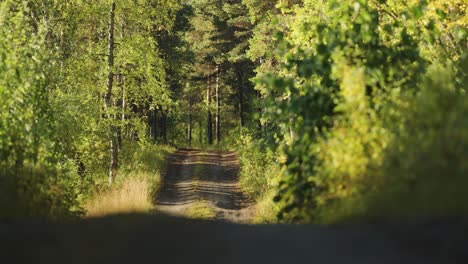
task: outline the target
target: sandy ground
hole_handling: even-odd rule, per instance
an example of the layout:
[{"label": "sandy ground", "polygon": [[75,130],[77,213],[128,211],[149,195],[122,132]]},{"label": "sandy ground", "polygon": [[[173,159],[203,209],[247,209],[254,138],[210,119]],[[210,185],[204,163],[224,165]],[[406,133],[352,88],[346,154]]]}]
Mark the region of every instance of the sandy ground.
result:
[{"label": "sandy ground", "polygon": [[169,162],[167,172],[163,179],[163,187],[156,202],[157,211],[166,214],[174,216],[186,216],[188,211],[194,206],[201,201],[208,207],[207,209],[214,212],[215,216],[214,220],[235,223],[248,223],[252,220],[253,210],[252,204],[240,189],[238,180],[239,162],[236,153],[233,152],[213,151],[186,150],[179,150],[168,158]]}]

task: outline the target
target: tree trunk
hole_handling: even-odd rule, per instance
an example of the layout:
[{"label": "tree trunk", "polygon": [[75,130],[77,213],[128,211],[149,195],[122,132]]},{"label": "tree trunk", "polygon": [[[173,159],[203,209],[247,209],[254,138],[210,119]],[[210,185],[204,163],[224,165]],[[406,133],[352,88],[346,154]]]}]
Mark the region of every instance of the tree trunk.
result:
[{"label": "tree trunk", "polygon": [[188,138],[187,136],[189,146],[191,146],[192,140],[192,132],[193,128],[192,123],[193,123],[192,108],[192,102],[193,101],[189,100],[189,114],[188,131]]},{"label": "tree trunk", "polygon": [[291,143],[294,142],[295,139],[295,135],[292,124],[293,124],[293,119],[290,118],[289,121],[289,129],[290,139]]},{"label": "tree trunk", "polygon": [[213,132],[212,121],[211,104],[211,89],[210,85],[211,85],[210,81],[210,77],[208,75],[207,88],[207,107],[208,111],[207,122],[207,128],[208,144],[213,144]]},{"label": "tree trunk", "polygon": [[159,131],[158,122],[158,114],[157,110],[153,110],[152,124],[153,128],[153,139],[155,143],[157,142],[159,137],[159,134],[158,129]]},{"label": "tree trunk", "polygon": [[[105,111],[107,112],[107,118],[112,120],[112,116],[108,114],[109,109],[112,105],[112,93],[114,74],[113,75],[114,59],[114,32],[115,10],[115,1],[113,1],[111,5],[110,14],[108,38],[108,76],[104,104]],[[118,162],[118,149],[117,134],[117,130],[112,121],[109,119],[110,125],[110,129],[109,133],[110,141],[109,139],[110,147],[110,155],[109,178],[109,183],[111,184],[117,176]]]},{"label": "tree trunk", "polygon": [[161,134],[161,136],[160,134],[161,139],[164,144],[167,144],[167,116],[163,109],[161,112],[160,126]]},{"label": "tree trunk", "polygon": [[159,137],[158,130],[158,118],[157,116],[158,114],[156,109],[154,109],[150,111],[148,118],[149,134],[154,143],[156,143]]},{"label": "tree trunk", "polygon": [[[118,85],[121,89],[122,93],[120,101],[118,101],[118,106],[120,107],[121,113],[121,121],[122,121],[118,127],[117,128],[117,139],[118,151],[120,152],[122,148],[122,132],[123,126],[125,119],[125,115],[124,111],[125,107],[125,89],[123,85],[123,78],[121,74],[118,74],[117,77]],[[117,117],[117,115],[115,119],[119,119]]]},{"label": "tree trunk", "polygon": [[[257,128],[260,133],[263,133],[263,129],[264,129],[261,122],[261,118],[259,118],[258,117],[257,124]],[[261,92],[257,90],[256,94],[258,102],[262,101]],[[262,111],[262,107],[260,106],[258,107],[257,108],[258,116],[261,117],[263,115]],[[261,105],[260,103],[257,105]]]},{"label": "tree trunk", "polygon": [[215,120],[216,126],[216,142],[219,146],[220,140],[220,131],[221,127],[220,122],[220,96],[219,92],[220,88],[220,78],[219,67],[217,64],[216,69],[216,116]]},{"label": "tree trunk", "polygon": [[204,144],[203,143],[203,128],[201,119],[199,119],[199,132],[198,137],[200,145]]},{"label": "tree trunk", "polygon": [[239,110],[239,117],[240,127],[241,133],[244,126],[243,105],[243,76],[242,72],[239,72],[238,75],[238,80],[239,84],[238,88]]}]

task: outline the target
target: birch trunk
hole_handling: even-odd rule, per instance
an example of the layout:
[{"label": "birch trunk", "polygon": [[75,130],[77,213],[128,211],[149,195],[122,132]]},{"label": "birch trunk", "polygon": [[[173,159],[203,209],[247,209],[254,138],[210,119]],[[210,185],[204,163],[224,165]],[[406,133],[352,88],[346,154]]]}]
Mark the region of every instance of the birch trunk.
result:
[{"label": "birch trunk", "polygon": [[118,163],[118,144],[117,139],[118,135],[116,127],[112,123],[112,115],[109,114],[109,108],[112,107],[112,93],[114,77],[113,69],[114,65],[114,33],[115,11],[115,2],[113,1],[111,5],[109,16],[108,48],[108,74],[106,90],[104,103],[104,107],[107,114],[106,115],[109,120],[110,124],[109,131],[110,155],[109,178],[109,184],[112,184],[117,175]]}]

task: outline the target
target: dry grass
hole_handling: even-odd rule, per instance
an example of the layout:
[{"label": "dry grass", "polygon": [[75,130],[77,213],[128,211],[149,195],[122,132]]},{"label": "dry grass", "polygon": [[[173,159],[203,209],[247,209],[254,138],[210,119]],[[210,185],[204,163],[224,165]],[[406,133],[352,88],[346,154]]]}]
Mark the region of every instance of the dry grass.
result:
[{"label": "dry grass", "polygon": [[147,212],[153,209],[154,207],[151,196],[151,188],[152,186],[146,177],[138,176],[134,177],[128,177],[112,189],[96,195],[84,205],[85,209],[87,212],[86,217],[99,217],[113,214],[139,212]]}]

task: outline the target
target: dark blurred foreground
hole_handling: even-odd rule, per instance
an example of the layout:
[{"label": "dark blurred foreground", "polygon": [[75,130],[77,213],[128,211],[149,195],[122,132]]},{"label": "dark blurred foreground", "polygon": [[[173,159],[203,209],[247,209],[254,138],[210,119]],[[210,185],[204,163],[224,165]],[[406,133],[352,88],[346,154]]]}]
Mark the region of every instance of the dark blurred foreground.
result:
[{"label": "dark blurred foreground", "polygon": [[135,214],[80,221],[76,223],[59,224],[34,221],[11,222],[7,221],[0,222],[0,249],[1,263],[144,263],[360,263],[392,263],[468,263],[468,221],[417,221],[388,225],[353,225],[334,227],[273,225],[269,226],[251,226],[172,218],[163,216],[139,215]]}]

